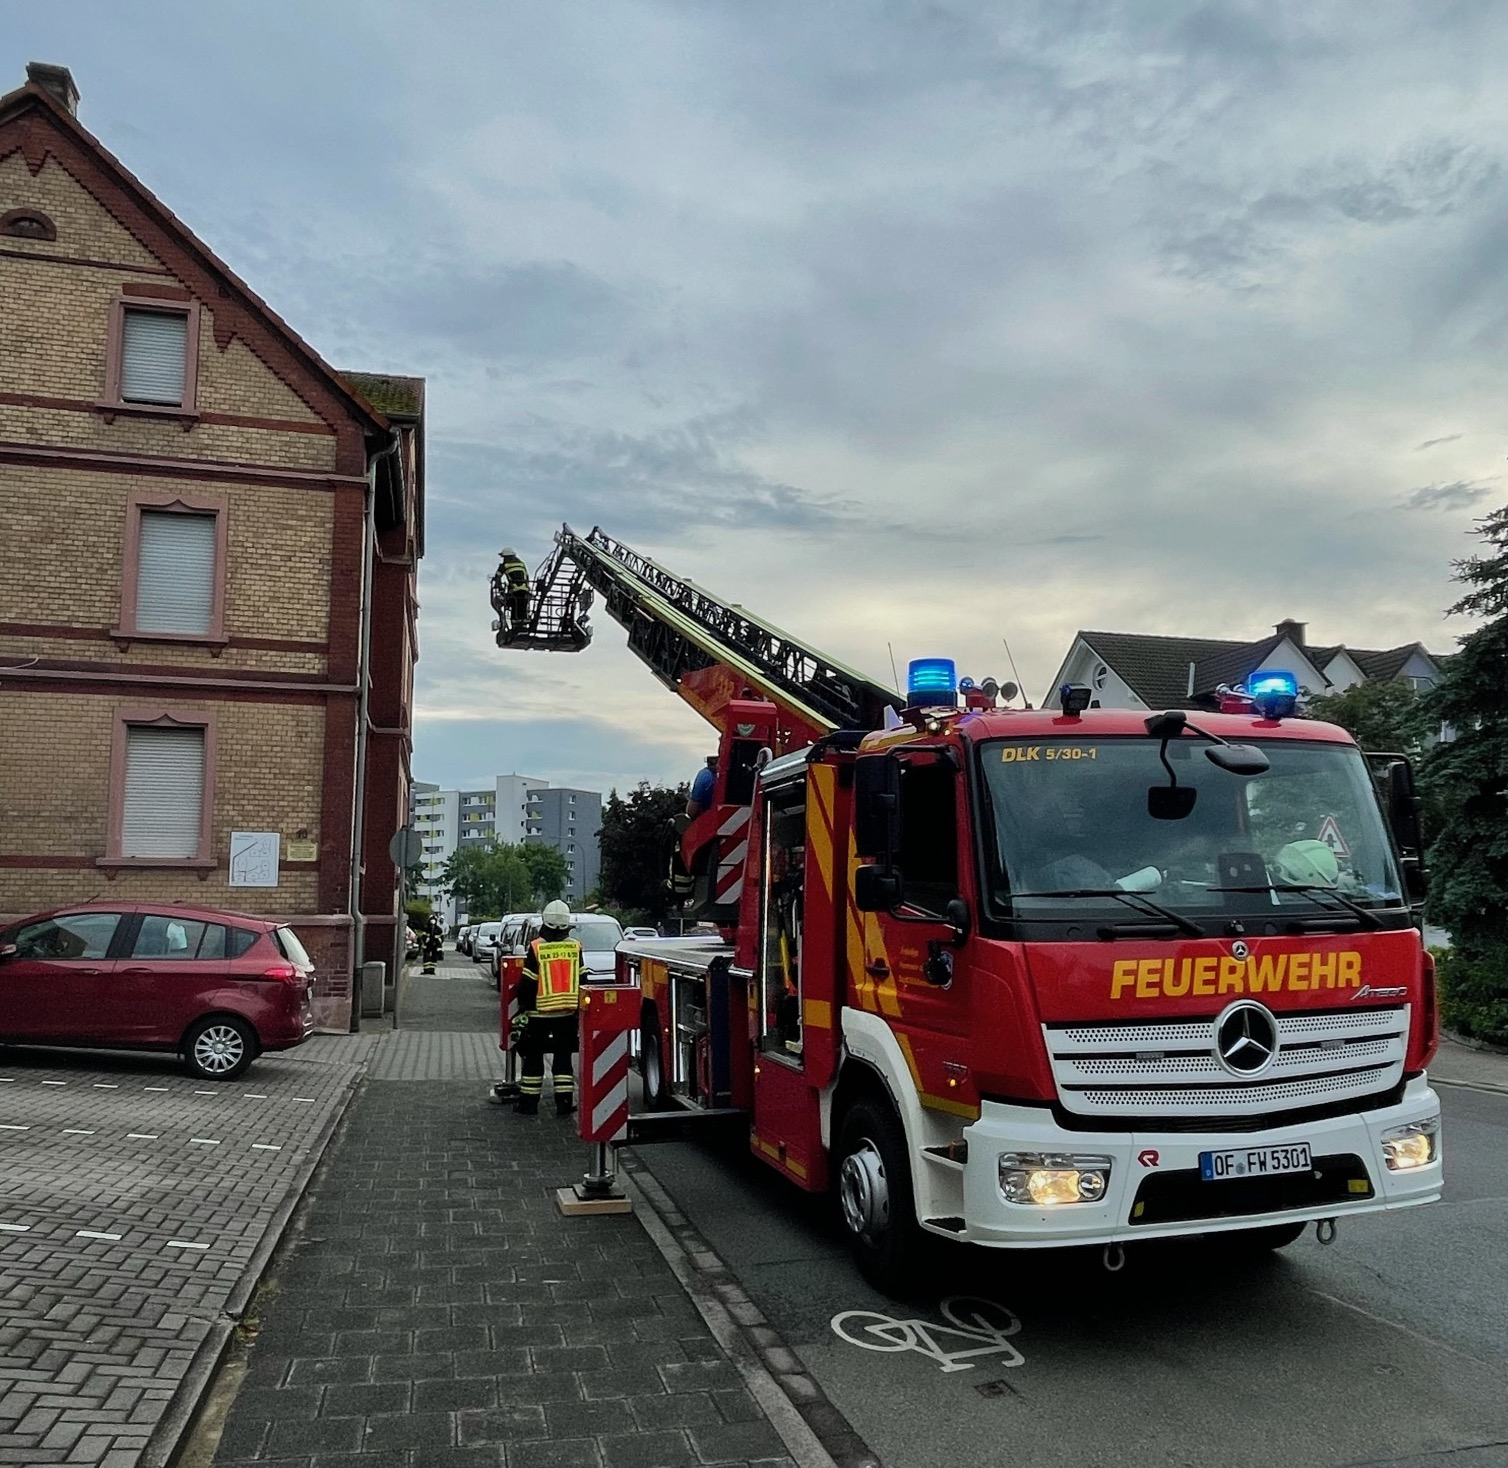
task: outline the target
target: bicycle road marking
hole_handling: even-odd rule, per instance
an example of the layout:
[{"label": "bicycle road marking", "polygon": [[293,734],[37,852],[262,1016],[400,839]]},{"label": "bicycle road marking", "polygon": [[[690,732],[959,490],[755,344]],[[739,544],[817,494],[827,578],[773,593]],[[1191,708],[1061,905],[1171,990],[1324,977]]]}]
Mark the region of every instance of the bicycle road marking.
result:
[{"label": "bicycle road marking", "polygon": [[[886,1353],[914,1351],[938,1363],[944,1374],[973,1368],[976,1357],[999,1356],[996,1364],[1007,1368],[1023,1365],[1025,1359],[1009,1338],[1019,1331],[1022,1323],[1007,1307],[979,1297],[953,1296],[939,1302],[943,1323],[917,1318],[901,1319],[871,1310],[847,1310],[832,1317],[830,1324],[835,1334],[848,1343],[867,1350]],[[939,1337],[953,1337],[976,1343],[966,1348],[947,1349]]]}]

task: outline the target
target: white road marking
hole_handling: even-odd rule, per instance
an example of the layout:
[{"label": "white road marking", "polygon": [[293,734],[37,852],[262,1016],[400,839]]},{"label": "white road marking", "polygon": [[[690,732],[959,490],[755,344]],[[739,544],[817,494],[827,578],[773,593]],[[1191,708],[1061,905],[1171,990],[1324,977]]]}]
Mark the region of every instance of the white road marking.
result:
[{"label": "white road marking", "polygon": [[93,1130],[66,1128],[62,1130],[62,1134],[69,1135],[94,1135]]},{"label": "white road marking", "polygon": [[314,1102],[317,1098],[295,1096],[290,1099],[296,1102]]},{"label": "white road marking", "polygon": [[268,1099],[268,1095],[261,1093],[243,1093],[243,1099]]},{"label": "white road marking", "polygon": [[201,1096],[213,1096],[221,1094],[220,1092],[213,1090],[195,1090],[193,1094]]},{"label": "white road marking", "polygon": [[0,1223],[0,1231],[18,1233],[30,1231],[31,1226],[18,1224]]},{"label": "white road marking", "polygon": [[169,1248],[178,1248],[203,1251],[209,1249],[210,1245],[207,1243],[176,1240],[170,1240],[163,1246]]},{"label": "white road marking", "polygon": [[127,1134],[127,1139],[146,1140],[153,1140],[158,1139],[158,1134],[133,1134]]},{"label": "white road marking", "polygon": [[41,1081],[42,1085],[59,1087],[66,1086],[68,1082],[52,1080],[45,1080]]},{"label": "white road marking", "polygon": [[171,1088],[160,1086],[147,1086],[142,1089],[148,1092],[166,1092]]},{"label": "white road marking", "polygon": [[25,1131],[30,1129],[29,1125],[7,1124],[0,1124],[0,1129],[20,1131]]},{"label": "white road marking", "polygon": [[194,1137],[190,1139],[191,1143],[196,1144],[216,1146],[221,1144],[220,1140]]},{"label": "white road marking", "polygon": [[118,1084],[110,1083],[94,1083],[94,1088],[99,1089],[119,1089]]},{"label": "white road marking", "polygon": [[270,1144],[251,1144],[252,1148],[256,1150],[281,1150],[281,1144],[276,1145]]},{"label": "white road marking", "polygon": [[104,1240],[119,1240],[124,1236],[115,1233],[86,1230],[77,1230],[75,1236]]}]

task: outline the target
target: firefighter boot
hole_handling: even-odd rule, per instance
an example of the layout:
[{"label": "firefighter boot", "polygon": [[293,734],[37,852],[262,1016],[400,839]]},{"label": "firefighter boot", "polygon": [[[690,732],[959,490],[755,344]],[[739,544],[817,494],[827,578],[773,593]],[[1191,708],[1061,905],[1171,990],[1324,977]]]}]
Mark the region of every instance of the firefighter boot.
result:
[{"label": "firefighter boot", "polygon": [[515,1114],[531,1116],[539,1114],[539,1095],[520,1095],[515,1104]]},{"label": "firefighter boot", "polygon": [[574,1099],[568,1095],[557,1095],[555,1101],[555,1108],[557,1116],[568,1116],[574,1113],[576,1109]]}]

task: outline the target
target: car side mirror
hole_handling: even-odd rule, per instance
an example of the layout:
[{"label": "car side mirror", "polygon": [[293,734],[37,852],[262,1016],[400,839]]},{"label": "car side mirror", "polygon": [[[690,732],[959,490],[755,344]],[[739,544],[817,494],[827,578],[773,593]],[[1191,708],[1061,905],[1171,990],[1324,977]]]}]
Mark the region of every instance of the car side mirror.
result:
[{"label": "car side mirror", "polygon": [[901,905],[904,893],[902,877],[898,869],[888,865],[866,865],[856,869],[854,881],[854,900],[859,910],[869,912],[889,912]]}]

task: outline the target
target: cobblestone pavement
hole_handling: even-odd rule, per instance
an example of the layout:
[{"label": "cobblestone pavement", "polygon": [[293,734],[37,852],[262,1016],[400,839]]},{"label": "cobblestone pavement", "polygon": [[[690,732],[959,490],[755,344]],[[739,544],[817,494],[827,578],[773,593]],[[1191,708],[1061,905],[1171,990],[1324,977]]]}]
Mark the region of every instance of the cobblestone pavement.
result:
[{"label": "cobblestone pavement", "polygon": [[173,1057],[0,1050],[0,1463],[74,1463],[129,1468],[173,1409],[197,1359],[202,1376],[230,1333],[238,1289],[272,1244],[374,1041],[366,1037],[319,1038],[288,1054],[261,1058],[236,1081],[211,1084],[189,1078]]},{"label": "cobblestone pavement", "polygon": [[[570,1124],[549,1114],[527,1119],[485,1104],[485,1081],[441,1078],[381,1079],[389,1047],[480,1037],[465,1025],[495,1027],[496,999],[483,970],[453,959],[431,980],[416,979],[407,1009],[429,1032],[387,1038],[308,1194],[300,1235],[274,1269],[245,1380],[226,1420],[214,1464],[219,1468],[646,1468],[664,1464],[789,1464],[785,1449],[659,1252],[633,1216],[564,1220],[554,1206],[554,1189],[579,1177],[587,1154]],[[471,1065],[468,1046],[449,1046],[454,1065]],[[434,1043],[431,1068],[440,1068],[446,1046]]]}]

